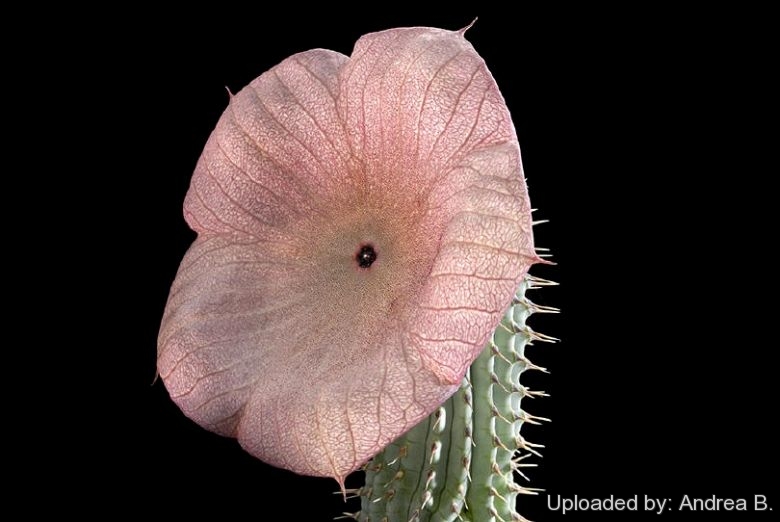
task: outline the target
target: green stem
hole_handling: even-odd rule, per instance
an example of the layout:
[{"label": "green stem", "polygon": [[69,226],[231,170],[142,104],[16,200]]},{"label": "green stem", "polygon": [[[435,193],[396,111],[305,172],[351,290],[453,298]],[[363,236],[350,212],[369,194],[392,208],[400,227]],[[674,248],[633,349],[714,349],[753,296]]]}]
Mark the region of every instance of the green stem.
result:
[{"label": "green stem", "polygon": [[535,305],[524,296],[527,290],[556,283],[529,276],[522,282],[512,303],[483,351],[468,371],[458,391],[433,414],[387,447],[365,466],[366,482],[360,491],[362,510],[351,517],[364,522],[383,522],[524,521],[515,509],[517,494],[536,494],[537,490],[520,486],[516,481],[521,467],[532,466],[524,461],[541,446],[527,442],[519,433],[524,422],[535,423],[543,419],[529,414],[521,408],[522,398],[545,394],[531,391],[520,384],[520,375],[527,370],[545,370],[535,365],[526,357],[525,348],[535,341],[553,342],[557,340],[537,333],[525,324],[528,317],[536,312],[558,312],[552,308]]}]

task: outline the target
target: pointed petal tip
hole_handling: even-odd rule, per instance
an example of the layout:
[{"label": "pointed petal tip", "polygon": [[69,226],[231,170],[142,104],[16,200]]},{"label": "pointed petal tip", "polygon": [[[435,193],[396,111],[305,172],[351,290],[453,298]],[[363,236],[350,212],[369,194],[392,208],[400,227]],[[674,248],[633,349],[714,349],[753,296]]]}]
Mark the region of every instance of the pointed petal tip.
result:
[{"label": "pointed petal tip", "polygon": [[533,259],[532,264],[558,265],[557,264],[557,263],[545,258],[538,255],[535,255]]},{"label": "pointed petal tip", "polygon": [[334,477],[338,484],[343,498],[343,500],[346,504],[347,500],[347,491],[345,487],[344,478],[345,477],[337,476],[335,477]]},{"label": "pointed petal tip", "polygon": [[457,31],[459,35],[459,36],[464,37],[466,32],[477,22],[478,18],[479,17],[475,17],[467,26]]}]

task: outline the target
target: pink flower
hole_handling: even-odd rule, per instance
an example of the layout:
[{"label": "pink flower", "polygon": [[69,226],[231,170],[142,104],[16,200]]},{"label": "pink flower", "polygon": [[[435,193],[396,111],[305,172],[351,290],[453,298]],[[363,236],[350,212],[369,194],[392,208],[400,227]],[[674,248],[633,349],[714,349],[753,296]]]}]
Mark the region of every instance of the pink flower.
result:
[{"label": "pink flower", "polygon": [[366,35],[357,42],[351,58],[322,48],[294,55],[268,71],[231,98],[196,167],[184,207],[186,221],[199,235],[183,260],[170,294],[159,335],[158,369],[171,396],[187,416],[210,431],[237,438],[246,451],[271,464],[304,474],[335,477],[339,482],[385,446],[428,415],[456,390],[467,368],[480,353],[530,265],[539,261],[533,247],[530,212],[516,135],[505,102],[484,63],[460,31],[405,27]]}]

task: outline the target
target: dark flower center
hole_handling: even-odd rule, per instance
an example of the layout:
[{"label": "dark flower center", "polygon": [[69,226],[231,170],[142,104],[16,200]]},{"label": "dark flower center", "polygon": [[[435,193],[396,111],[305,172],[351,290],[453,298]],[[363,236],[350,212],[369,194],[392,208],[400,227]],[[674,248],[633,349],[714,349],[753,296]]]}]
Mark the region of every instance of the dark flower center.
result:
[{"label": "dark flower center", "polygon": [[377,257],[377,254],[372,245],[363,245],[359,251],[356,256],[356,260],[358,264],[361,268],[369,268],[373,264]]}]

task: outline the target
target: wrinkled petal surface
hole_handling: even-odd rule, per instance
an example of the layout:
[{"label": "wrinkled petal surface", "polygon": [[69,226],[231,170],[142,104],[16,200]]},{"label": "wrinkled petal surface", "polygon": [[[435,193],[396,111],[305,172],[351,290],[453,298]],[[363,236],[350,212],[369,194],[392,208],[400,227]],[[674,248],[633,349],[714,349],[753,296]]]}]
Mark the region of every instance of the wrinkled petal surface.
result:
[{"label": "wrinkled petal surface", "polygon": [[[236,438],[247,451],[268,463],[304,474],[333,477],[343,483],[344,477],[430,413],[456,390],[467,368],[482,349],[530,264],[539,261],[533,249],[530,213],[517,140],[506,105],[482,59],[460,32],[411,27],[370,34],[359,39],[351,57],[321,49],[291,56],[232,97],[198,162],[185,203],[185,218],[199,236],[185,256],[171,290],[158,341],[158,369],[171,396],[186,415],[208,430]],[[368,267],[360,267],[356,256],[366,244],[375,250],[376,260]]]}]

